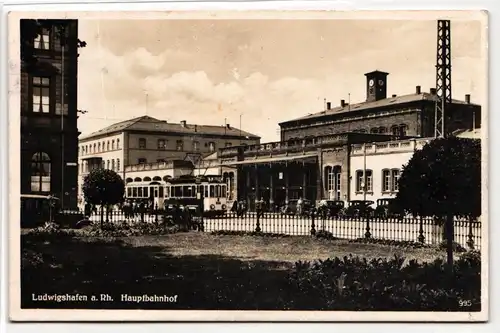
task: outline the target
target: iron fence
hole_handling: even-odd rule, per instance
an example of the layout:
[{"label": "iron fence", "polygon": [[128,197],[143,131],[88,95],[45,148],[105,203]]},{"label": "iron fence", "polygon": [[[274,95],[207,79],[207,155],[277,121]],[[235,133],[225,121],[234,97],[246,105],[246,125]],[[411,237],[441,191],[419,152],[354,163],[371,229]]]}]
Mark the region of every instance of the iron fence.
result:
[{"label": "iron fence", "polygon": [[[334,237],[342,239],[372,238],[399,241],[413,241],[431,245],[437,245],[443,242],[445,229],[442,224],[437,223],[435,219],[426,217],[416,218],[366,218],[324,217],[312,215],[303,216],[291,215],[286,215],[279,213],[265,213],[247,212],[243,214],[238,214],[234,212],[227,212],[221,216],[203,217],[197,219],[201,226],[200,230],[207,232],[218,231],[234,231],[259,232],[297,236],[314,235],[321,231],[329,232]],[[481,221],[461,218],[454,218],[454,241],[464,247],[471,249],[481,249]],[[114,210],[104,214],[104,220],[111,222],[146,223],[160,223],[165,221],[164,212],[156,211],[126,214],[118,210]],[[92,214],[90,220],[96,222],[100,221],[100,213]]]}]

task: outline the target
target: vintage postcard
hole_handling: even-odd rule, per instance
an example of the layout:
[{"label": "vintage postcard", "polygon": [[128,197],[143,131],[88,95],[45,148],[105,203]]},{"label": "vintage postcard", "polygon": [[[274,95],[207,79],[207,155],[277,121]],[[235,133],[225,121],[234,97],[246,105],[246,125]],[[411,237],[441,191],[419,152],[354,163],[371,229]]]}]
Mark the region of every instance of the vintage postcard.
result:
[{"label": "vintage postcard", "polygon": [[10,319],[18,321],[482,321],[488,320],[487,91],[487,14],[483,12],[338,12],[320,11],[158,12],[11,12],[9,16],[9,144]]}]

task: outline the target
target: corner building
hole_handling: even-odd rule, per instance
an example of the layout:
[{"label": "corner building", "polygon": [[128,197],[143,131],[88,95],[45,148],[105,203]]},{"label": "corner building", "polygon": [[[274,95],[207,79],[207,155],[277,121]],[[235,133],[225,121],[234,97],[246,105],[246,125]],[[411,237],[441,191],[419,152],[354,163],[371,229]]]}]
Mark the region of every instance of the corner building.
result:
[{"label": "corner building", "polygon": [[[43,29],[40,35],[28,42],[28,47],[33,53],[36,63],[21,61],[21,194],[30,194],[53,195],[60,198],[63,208],[77,208],[77,154],[78,148],[77,107],[77,46],[78,24],[77,20],[57,20],[58,26],[62,21],[66,26],[66,36],[68,41],[63,50],[58,35],[58,28],[55,24],[51,29]],[[26,32],[21,28],[21,34]]]}]

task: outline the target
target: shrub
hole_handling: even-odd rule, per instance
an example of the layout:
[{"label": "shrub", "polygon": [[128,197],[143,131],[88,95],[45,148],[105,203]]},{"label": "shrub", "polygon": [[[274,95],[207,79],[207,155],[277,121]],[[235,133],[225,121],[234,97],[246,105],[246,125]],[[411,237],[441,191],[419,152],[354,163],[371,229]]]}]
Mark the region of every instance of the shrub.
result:
[{"label": "shrub", "polygon": [[321,231],[317,231],[314,236],[319,239],[336,240],[340,238],[334,236],[333,233],[330,232],[325,230],[319,230]]},{"label": "shrub", "polygon": [[420,242],[410,241],[401,241],[384,239],[368,238],[359,238],[357,239],[351,240],[348,242],[353,243],[372,244],[376,244],[392,246],[407,248],[429,248],[430,246],[426,244]]},{"label": "shrub", "polygon": [[106,222],[101,225],[96,224],[92,224],[88,227],[82,230],[82,235],[90,237],[123,237],[147,235],[165,235],[179,232],[179,228],[176,226],[167,226],[166,224],[152,223],[138,223],[134,225],[112,223]]},{"label": "shrub", "polygon": [[220,235],[241,236],[254,236],[269,237],[278,238],[291,237],[288,235],[284,234],[272,233],[268,233],[252,231],[241,231],[221,230],[217,230],[210,233],[213,235]]},{"label": "shrub", "polygon": [[75,235],[74,231],[67,229],[61,229],[59,225],[55,223],[51,222],[46,222],[44,225],[30,230],[26,235],[26,240],[31,241],[35,241],[39,239],[46,241],[58,241],[60,242]]},{"label": "shrub", "polygon": [[[366,258],[352,257],[337,258],[314,262],[297,262],[294,270],[290,275],[290,292],[298,296],[292,300],[291,309],[317,309],[355,311],[365,310],[438,311],[481,311],[480,296],[481,291],[480,262],[477,255],[472,254],[456,261],[453,274],[447,269],[443,260],[439,259],[431,263],[418,263],[415,259],[407,262],[403,257],[395,256],[392,260],[382,259],[367,260]],[[459,305],[458,299],[472,300],[471,307],[464,308]]]},{"label": "shrub", "polygon": [[[462,253],[467,251],[467,249],[465,248],[460,244],[456,242],[453,242],[452,249],[453,247],[453,252],[455,252]],[[447,241],[445,240],[439,244],[439,249],[446,250],[447,248]]]}]

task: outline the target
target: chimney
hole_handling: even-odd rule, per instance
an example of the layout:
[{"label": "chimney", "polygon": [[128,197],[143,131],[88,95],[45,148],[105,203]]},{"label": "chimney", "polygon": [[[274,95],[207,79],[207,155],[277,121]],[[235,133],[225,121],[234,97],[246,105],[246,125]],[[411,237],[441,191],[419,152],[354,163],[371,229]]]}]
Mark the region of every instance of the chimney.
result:
[{"label": "chimney", "polygon": [[228,124],[226,124],[227,129],[231,129],[229,122]]},{"label": "chimney", "polygon": [[421,94],[421,86],[416,86],[416,94]]},{"label": "chimney", "polygon": [[430,91],[431,96],[432,95],[436,95],[437,93],[436,88],[431,88]]},{"label": "chimney", "polygon": [[197,126],[195,123],[194,127],[194,131],[197,132]]},{"label": "chimney", "polygon": [[180,123],[182,127],[186,127],[186,121],[184,120],[183,119]]},{"label": "chimney", "polygon": [[392,98],[394,98],[398,96],[396,94],[392,94]]},{"label": "chimney", "polygon": [[346,105],[345,100],[341,100],[341,105],[340,103],[341,107],[345,107]]},{"label": "chimney", "polygon": [[470,94],[466,94],[465,97],[465,102],[468,104],[470,104]]},{"label": "chimney", "polygon": [[331,102],[327,102],[326,106],[327,104],[327,110],[331,110]]}]

